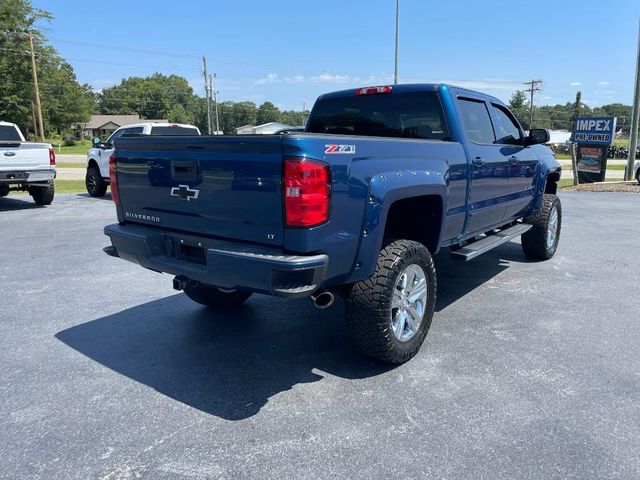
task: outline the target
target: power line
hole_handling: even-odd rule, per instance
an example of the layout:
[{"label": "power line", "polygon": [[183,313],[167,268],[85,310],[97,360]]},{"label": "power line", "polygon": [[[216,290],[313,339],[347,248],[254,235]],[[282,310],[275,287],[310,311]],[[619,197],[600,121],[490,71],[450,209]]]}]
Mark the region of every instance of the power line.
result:
[{"label": "power line", "polygon": [[134,47],[118,45],[104,44],[93,42],[88,42],[83,40],[67,39],[56,37],[49,37],[50,40],[54,40],[60,42],[80,45],[98,48],[102,48],[111,50],[115,49],[147,54],[178,58],[198,59],[198,56],[195,55],[181,54],[163,51],[159,51],[148,49],[143,49]]}]

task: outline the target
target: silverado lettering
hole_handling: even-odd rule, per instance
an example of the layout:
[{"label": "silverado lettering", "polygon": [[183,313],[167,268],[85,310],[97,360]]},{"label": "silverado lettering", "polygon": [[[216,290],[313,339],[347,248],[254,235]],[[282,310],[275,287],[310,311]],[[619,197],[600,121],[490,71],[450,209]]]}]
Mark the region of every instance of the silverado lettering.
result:
[{"label": "silverado lettering", "polygon": [[132,219],[135,220],[140,220],[153,222],[160,223],[160,217],[148,215],[146,214],[141,214],[129,212],[125,212],[124,214],[126,218]]}]

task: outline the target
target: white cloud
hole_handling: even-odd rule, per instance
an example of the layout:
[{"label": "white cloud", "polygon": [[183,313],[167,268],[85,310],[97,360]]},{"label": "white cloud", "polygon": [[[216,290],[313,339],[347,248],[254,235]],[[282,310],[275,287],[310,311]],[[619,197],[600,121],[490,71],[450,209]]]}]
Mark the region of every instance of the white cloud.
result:
[{"label": "white cloud", "polygon": [[581,82],[577,81],[575,81],[568,84],[571,86],[580,86],[582,85]]},{"label": "white cloud", "polygon": [[305,81],[305,77],[302,75],[296,75],[292,77],[286,77],[285,80],[286,83],[301,83]]},{"label": "white cloud", "polygon": [[597,83],[599,84],[598,85],[602,86],[606,86],[610,85],[610,82],[608,81],[601,81]]},{"label": "white cloud", "polygon": [[325,72],[318,75],[305,76],[300,74],[292,76],[282,77],[275,73],[271,73],[264,77],[258,79],[253,82],[254,85],[277,84],[277,83],[290,84],[335,84],[358,85],[368,85],[387,84],[393,81],[392,75],[380,75],[374,74],[367,76],[354,76],[347,74],[337,74]]},{"label": "white cloud", "polygon": [[348,75],[346,75],[323,73],[323,74],[316,76],[309,77],[309,81],[313,83],[351,83],[356,80]]},{"label": "white cloud", "polygon": [[279,82],[280,80],[277,74],[271,73],[269,73],[266,77],[258,79],[254,83],[258,85],[273,83]]}]

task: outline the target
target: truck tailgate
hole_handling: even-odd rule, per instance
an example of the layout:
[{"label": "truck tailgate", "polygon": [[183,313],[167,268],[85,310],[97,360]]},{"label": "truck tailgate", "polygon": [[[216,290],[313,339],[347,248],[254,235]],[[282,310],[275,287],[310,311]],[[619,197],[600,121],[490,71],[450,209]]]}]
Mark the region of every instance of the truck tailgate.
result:
[{"label": "truck tailgate", "polygon": [[50,165],[49,152],[50,145],[45,143],[12,142],[4,141],[0,141],[0,170],[30,170],[43,168],[46,169],[54,168]]},{"label": "truck tailgate", "polygon": [[217,137],[195,136],[191,137],[140,137],[119,139],[115,146],[121,214],[125,222],[152,224],[163,228],[209,236],[278,245],[283,243],[283,221],[281,188],[282,164],[281,136],[249,136]]}]

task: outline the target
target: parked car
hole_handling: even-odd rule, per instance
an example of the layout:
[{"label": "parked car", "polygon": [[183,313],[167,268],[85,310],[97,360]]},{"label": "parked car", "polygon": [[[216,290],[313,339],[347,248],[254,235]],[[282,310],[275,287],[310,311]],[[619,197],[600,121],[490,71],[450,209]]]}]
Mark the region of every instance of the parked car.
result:
[{"label": "parked car", "polygon": [[173,136],[180,135],[185,136],[200,135],[199,129],[193,125],[169,123],[140,123],[123,126],[119,128],[104,142],[98,137],[94,138],[92,142],[93,146],[87,153],[87,167],[85,181],[87,192],[93,197],[101,197],[105,195],[109,182],[109,158],[113,153],[115,140],[121,137],[129,135],[166,136]]},{"label": "parked car", "polygon": [[104,252],[155,271],[174,274],[174,287],[195,301],[212,308],[229,308],[240,305],[255,292],[287,298],[311,297],[317,307],[328,307],[337,293],[346,299],[346,329],[353,342],[366,354],[386,362],[401,363],[415,355],[427,335],[436,303],[436,271],[432,256],[446,248],[455,259],[466,261],[521,235],[523,252],[530,258],[544,260],[554,256],[560,238],[562,211],[556,191],[562,169],[545,143],[550,137],[546,130],[532,129],[527,137],[508,108],[497,98],[449,85],[421,84],[368,87],[323,94],[315,103],[304,133],[261,136],[184,137],[178,138],[117,138],[115,155],[111,157],[111,184],[119,222],[104,228],[112,243]]},{"label": "parked car", "polygon": [[640,186],[640,161],[636,161],[634,165],[635,177],[635,178]]},{"label": "parked car", "polygon": [[0,121],[0,197],[6,196],[11,190],[28,191],[37,205],[50,205],[54,199],[55,189],[54,183],[55,175],[55,153],[51,145],[47,143],[26,142],[22,133],[16,124]]}]

